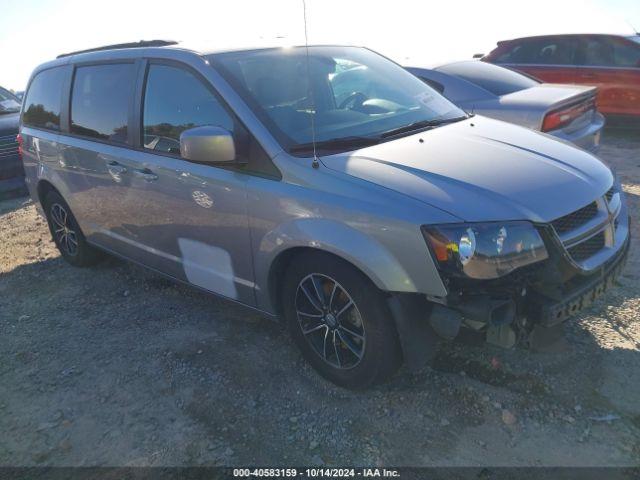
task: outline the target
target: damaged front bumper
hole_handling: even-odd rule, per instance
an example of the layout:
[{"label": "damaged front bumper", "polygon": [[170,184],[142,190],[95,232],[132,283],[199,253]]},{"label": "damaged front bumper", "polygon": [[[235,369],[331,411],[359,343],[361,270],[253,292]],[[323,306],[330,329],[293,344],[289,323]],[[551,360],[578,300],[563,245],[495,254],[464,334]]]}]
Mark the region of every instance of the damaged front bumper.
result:
[{"label": "damaged front bumper", "polygon": [[[585,309],[612,287],[619,276],[627,260],[630,241],[628,234],[619,249],[604,263],[598,268],[586,273],[577,269],[559,252],[541,264],[495,282],[467,282],[461,285],[450,284],[450,294],[439,304],[434,307],[430,320],[434,330],[449,339],[454,331],[451,327],[451,322],[477,330],[486,330],[487,341],[505,347],[510,347],[536,329],[550,329]],[[544,334],[536,337],[543,338]]]},{"label": "damaged front bumper", "polygon": [[581,277],[573,279],[573,283],[569,285],[565,297],[557,301],[535,291],[532,295],[529,316],[536,319],[539,324],[550,327],[562,322],[573,316],[589,306],[613,286],[616,280],[620,275],[627,261],[630,241],[629,236],[620,251],[598,271],[587,277]]},{"label": "damaged front bumper", "polygon": [[629,252],[630,238],[628,234],[615,253],[599,267],[588,272],[581,271],[558,249],[546,260],[540,264],[532,265],[501,279],[493,281],[470,281],[448,284],[449,295],[442,298],[427,297],[415,294],[394,294],[389,300],[390,309],[395,319],[406,362],[411,367],[419,367],[432,356],[438,339],[454,339],[462,327],[485,333],[487,342],[507,348],[519,343],[527,344],[536,349],[543,349],[541,343],[552,343],[561,329],[557,328],[560,324],[589,306],[612,287],[624,268]]}]

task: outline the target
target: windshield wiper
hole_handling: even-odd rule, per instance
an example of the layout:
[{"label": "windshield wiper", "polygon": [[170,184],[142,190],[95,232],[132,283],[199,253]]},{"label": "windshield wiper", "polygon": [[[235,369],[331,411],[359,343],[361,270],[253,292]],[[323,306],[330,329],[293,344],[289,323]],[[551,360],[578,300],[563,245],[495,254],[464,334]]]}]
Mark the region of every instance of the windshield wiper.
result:
[{"label": "windshield wiper", "polygon": [[471,117],[466,115],[452,118],[431,120],[425,120],[416,122],[394,129],[386,131],[380,134],[380,138],[385,138],[401,134],[418,130],[436,127],[446,124],[464,120]]},{"label": "windshield wiper", "polygon": [[[376,144],[380,142],[380,139],[376,137],[356,136],[349,136],[346,137],[330,139],[316,142],[315,145],[316,150],[332,150],[351,147],[362,147]],[[314,147],[314,143],[310,142],[308,143],[300,144],[293,146],[289,149],[290,153],[312,152]]]}]

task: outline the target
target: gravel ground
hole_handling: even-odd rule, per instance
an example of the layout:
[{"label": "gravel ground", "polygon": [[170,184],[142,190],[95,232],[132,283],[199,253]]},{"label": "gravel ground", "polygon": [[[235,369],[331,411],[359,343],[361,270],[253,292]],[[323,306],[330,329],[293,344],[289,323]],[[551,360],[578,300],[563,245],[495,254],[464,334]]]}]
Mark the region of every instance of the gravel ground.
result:
[{"label": "gravel ground", "polygon": [[133,465],[297,465],[301,464],[407,466],[524,466],[636,466],[640,464],[640,284],[639,280],[640,132],[606,132],[601,157],[618,169],[631,207],[634,235],[631,257],[619,285],[584,314],[566,324],[567,347],[563,353],[534,354],[520,349],[506,351],[491,346],[443,345],[432,366],[414,374],[403,369],[391,382],[360,394],[329,385],[306,366],[280,325],[244,309],[168,281],[137,266],[111,258],[93,269],[75,269],[62,261],[32,203],[25,199],[0,202],[0,433],[0,465],[28,466]]}]

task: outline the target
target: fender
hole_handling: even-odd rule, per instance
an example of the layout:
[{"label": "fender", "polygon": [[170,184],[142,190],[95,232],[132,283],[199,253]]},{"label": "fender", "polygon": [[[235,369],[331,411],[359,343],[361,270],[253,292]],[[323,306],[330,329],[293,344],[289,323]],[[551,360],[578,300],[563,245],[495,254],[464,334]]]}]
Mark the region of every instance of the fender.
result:
[{"label": "fender", "polygon": [[[324,218],[299,218],[283,224],[271,231],[262,238],[255,254],[255,272],[257,285],[268,286],[270,269],[277,257],[288,250],[298,247],[314,248],[331,253],[349,262],[362,271],[381,290],[391,292],[406,292],[411,293],[420,292],[419,279],[415,279],[415,273],[410,273],[388,249],[371,235],[366,234],[345,223]],[[267,289],[256,290],[258,307],[273,313],[275,308],[271,301]],[[447,293],[440,281],[442,292]],[[425,246],[425,256],[428,254]],[[430,272],[424,272],[426,276]]]}]

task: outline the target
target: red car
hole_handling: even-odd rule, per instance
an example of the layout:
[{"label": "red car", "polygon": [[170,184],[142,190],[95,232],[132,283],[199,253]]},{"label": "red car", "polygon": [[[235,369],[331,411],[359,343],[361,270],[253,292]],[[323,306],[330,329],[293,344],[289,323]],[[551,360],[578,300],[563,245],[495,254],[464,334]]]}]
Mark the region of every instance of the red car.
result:
[{"label": "red car", "polygon": [[548,83],[563,83],[598,86],[597,106],[599,111],[610,116],[633,116],[640,119],[640,35],[626,36],[595,34],[573,34],[530,37],[498,42],[497,48],[481,60],[519,70]]}]

